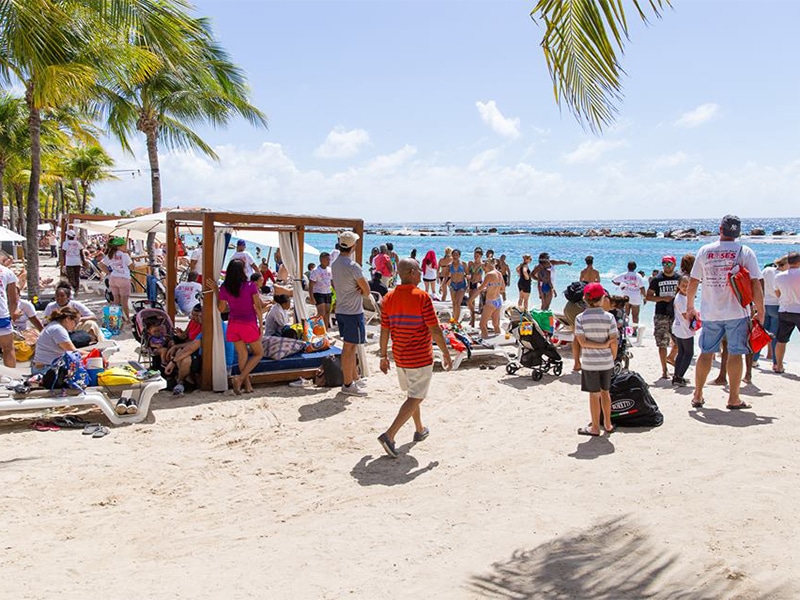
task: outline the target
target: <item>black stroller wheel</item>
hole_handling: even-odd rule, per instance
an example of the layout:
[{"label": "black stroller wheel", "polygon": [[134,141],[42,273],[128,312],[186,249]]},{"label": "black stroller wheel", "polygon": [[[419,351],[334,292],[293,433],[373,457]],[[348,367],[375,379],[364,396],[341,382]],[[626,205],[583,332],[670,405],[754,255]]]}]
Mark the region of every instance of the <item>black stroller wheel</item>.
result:
[{"label": "black stroller wheel", "polygon": [[542,379],[543,375],[543,374],[540,370],[536,369],[535,368],[532,372],[532,378],[534,381],[538,381]]},{"label": "black stroller wheel", "polygon": [[506,370],[507,374],[512,375],[514,375],[520,367],[514,363],[508,363],[506,366]]},{"label": "black stroller wheel", "polygon": [[623,370],[623,366],[621,361],[618,361],[614,363],[613,374],[616,375],[620,374]]},{"label": "black stroller wheel", "polygon": [[560,363],[558,363],[554,365],[553,369],[553,373],[555,376],[559,376],[562,374],[563,370],[563,365]]}]

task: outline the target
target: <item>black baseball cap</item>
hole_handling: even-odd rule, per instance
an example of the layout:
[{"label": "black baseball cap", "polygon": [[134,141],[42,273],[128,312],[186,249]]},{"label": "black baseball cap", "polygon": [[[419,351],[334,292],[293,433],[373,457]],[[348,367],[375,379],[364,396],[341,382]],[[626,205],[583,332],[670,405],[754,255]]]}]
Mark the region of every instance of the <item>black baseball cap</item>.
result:
[{"label": "black baseball cap", "polygon": [[741,221],[738,216],[728,214],[730,215],[723,216],[721,223],[721,234],[726,237],[733,238],[738,238],[741,234]]}]

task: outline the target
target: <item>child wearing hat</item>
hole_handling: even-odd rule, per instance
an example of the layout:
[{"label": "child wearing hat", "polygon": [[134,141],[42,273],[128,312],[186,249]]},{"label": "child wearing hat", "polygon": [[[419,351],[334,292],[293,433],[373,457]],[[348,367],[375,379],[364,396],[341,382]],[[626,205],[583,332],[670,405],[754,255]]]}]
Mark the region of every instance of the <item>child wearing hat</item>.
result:
[{"label": "child wearing hat", "polygon": [[244,264],[245,274],[248,279],[252,276],[251,275],[259,270],[255,259],[250,252],[246,250],[246,241],[242,239],[238,239],[236,246],[236,252],[231,256],[230,260],[241,260]]},{"label": "child wearing hat", "polygon": [[581,390],[589,393],[591,424],[578,429],[578,434],[596,437],[600,435],[600,424],[601,408],[604,421],[604,427],[607,433],[613,432],[614,428],[611,423],[611,407],[610,388],[618,342],[618,332],[615,318],[601,306],[607,293],[600,283],[593,282],[584,287],[584,300],[588,308],[575,318],[575,339],[581,347]]}]

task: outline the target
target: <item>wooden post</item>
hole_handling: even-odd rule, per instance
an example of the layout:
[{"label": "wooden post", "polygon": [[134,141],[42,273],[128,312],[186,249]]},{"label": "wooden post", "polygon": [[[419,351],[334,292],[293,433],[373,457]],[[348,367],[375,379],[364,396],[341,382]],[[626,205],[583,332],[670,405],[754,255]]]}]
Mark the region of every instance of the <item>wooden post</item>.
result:
[{"label": "wooden post", "polygon": [[209,278],[216,279],[219,275],[214,266],[215,237],[214,233],[215,213],[203,213],[202,228],[202,241],[203,280],[204,293],[203,300],[202,331],[201,347],[202,351],[202,390],[208,391],[213,389],[213,348],[214,338],[213,315],[212,311],[217,311],[217,305],[218,299],[214,293],[212,288],[205,283],[205,279]]},{"label": "wooden post", "polygon": [[178,266],[176,240],[176,224],[167,212],[166,229],[167,243],[166,262],[166,270],[167,274],[166,283],[166,311],[174,323],[176,313],[174,296],[177,283],[177,270]]}]

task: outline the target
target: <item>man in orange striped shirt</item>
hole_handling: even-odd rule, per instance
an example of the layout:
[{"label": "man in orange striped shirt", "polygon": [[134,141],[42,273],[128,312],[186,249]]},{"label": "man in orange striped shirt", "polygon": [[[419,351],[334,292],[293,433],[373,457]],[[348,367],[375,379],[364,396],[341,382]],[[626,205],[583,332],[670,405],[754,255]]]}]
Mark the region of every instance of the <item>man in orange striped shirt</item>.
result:
[{"label": "man in orange striped shirt", "polygon": [[445,370],[449,370],[452,364],[450,355],[429,295],[418,287],[421,277],[421,270],[416,260],[403,258],[397,266],[401,284],[389,292],[382,301],[380,348],[380,368],[383,373],[389,373],[388,343],[391,336],[392,352],[396,365],[401,389],[407,392],[407,398],[389,429],[377,439],[390,457],[397,458],[398,454],[395,445],[395,437],[400,428],[412,417],[415,425],[414,441],[419,442],[427,438],[430,430],[422,425],[420,405],[426,396],[431,382],[433,363],[433,340],[442,351],[442,365]]}]

